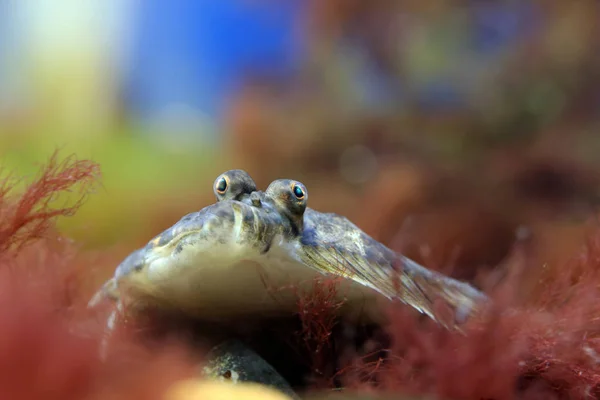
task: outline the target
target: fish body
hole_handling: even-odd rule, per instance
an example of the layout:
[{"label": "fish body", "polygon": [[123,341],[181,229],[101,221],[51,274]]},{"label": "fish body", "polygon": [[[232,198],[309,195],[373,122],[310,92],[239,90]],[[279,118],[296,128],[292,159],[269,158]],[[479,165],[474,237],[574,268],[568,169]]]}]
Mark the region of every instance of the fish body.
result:
[{"label": "fish body", "polygon": [[[377,304],[383,300],[399,300],[446,326],[454,325],[487,301],[485,295],[469,285],[425,268],[373,239],[345,217],[332,213],[322,213],[306,206],[306,189],[298,181],[276,180],[264,191],[243,189],[253,185],[239,185],[241,192],[227,198],[226,190],[216,203],[188,215],[149,241],[146,246],[133,252],[117,268],[114,275],[90,302],[91,307],[107,296],[130,306],[150,306],[169,309],[207,319],[225,319],[253,315],[270,316],[298,312],[298,294],[315,289],[314,280],[320,278],[337,278],[336,298],[344,303],[341,312],[352,317],[381,323],[383,316]],[[434,306],[440,301],[451,307],[456,321],[441,320]]]}]

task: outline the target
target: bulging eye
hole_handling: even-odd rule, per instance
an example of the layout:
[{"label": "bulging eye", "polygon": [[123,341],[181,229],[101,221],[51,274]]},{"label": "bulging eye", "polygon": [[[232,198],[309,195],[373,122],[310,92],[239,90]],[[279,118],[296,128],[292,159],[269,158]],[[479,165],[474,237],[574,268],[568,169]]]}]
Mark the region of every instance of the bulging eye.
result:
[{"label": "bulging eye", "polygon": [[224,178],[226,177],[221,177],[218,181],[216,185],[216,189],[219,194],[224,194],[227,189],[228,185],[227,180]]},{"label": "bulging eye", "polygon": [[294,184],[293,188],[293,192],[297,199],[302,199],[305,197],[305,193],[301,186],[297,185],[299,184]]}]

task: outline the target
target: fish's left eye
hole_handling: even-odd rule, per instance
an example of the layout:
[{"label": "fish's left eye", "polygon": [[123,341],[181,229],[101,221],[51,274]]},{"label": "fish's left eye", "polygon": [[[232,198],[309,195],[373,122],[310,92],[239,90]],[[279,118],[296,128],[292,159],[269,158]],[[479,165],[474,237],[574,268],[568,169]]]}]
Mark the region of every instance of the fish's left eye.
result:
[{"label": "fish's left eye", "polygon": [[219,194],[224,194],[227,189],[228,186],[227,181],[225,178],[226,177],[221,177],[218,181],[216,187],[216,189]]},{"label": "fish's left eye", "polygon": [[302,199],[305,197],[305,193],[303,189],[297,184],[295,184],[293,188],[293,192],[297,199]]}]

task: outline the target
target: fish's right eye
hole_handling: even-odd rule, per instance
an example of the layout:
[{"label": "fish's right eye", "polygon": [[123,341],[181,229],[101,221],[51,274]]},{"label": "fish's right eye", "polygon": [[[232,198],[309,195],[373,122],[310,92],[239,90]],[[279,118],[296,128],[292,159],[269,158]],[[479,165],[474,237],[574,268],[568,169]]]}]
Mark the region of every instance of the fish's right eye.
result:
[{"label": "fish's right eye", "polygon": [[228,187],[228,183],[226,178],[225,177],[221,177],[217,182],[215,188],[216,186],[216,191],[220,194],[224,194]]},{"label": "fish's right eye", "polygon": [[305,197],[305,193],[303,189],[300,185],[296,184],[293,187],[293,192],[297,199],[298,198],[300,200],[304,198]]}]

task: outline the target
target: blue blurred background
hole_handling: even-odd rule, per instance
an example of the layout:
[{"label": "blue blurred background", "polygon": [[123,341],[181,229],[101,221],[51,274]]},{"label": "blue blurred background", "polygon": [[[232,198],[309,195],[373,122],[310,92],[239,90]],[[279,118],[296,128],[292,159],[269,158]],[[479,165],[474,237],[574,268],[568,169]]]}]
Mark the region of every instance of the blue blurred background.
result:
[{"label": "blue blurred background", "polygon": [[163,118],[199,120],[216,129],[223,114],[227,100],[242,83],[248,72],[287,78],[299,64],[303,54],[302,33],[298,32],[296,20],[303,9],[302,1],[260,2],[243,0],[223,1],[177,1],[171,2],[152,0],[137,8],[132,21],[131,46],[125,57],[125,67],[121,75],[124,100],[134,116],[145,123],[152,124]]},{"label": "blue blurred background", "polygon": [[[112,109],[113,113],[101,114],[106,124],[126,112],[126,117],[154,131],[174,123],[176,129],[165,128],[173,134],[192,129],[200,137],[203,133],[197,126],[210,130],[205,137],[213,137],[221,126],[228,99],[238,91],[246,79],[257,77],[285,80],[297,75],[310,61],[310,19],[321,6],[306,0],[225,0],[221,1],[149,0],[142,3],[129,0],[117,1],[64,3],[52,0],[34,1],[2,0],[0,43],[0,87],[4,109],[19,110],[34,107],[37,96],[53,97],[45,91],[61,91],[58,82],[80,86],[72,95],[94,109]],[[396,82],[365,53],[375,50],[360,32],[341,32],[330,55],[348,63],[346,68],[356,79],[351,84],[356,93],[368,106],[381,107],[382,103],[400,100],[408,85],[420,102],[426,107],[466,107],[468,93],[495,61],[525,38],[535,33],[542,11],[535,3],[508,1],[472,1],[433,20],[418,21],[410,7],[399,8],[393,19],[376,28],[396,36],[395,52],[407,52],[411,59],[403,63],[414,82]],[[78,118],[65,107],[63,119]],[[49,87],[31,87],[36,78]],[[446,8],[431,5],[416,8]]]}]

